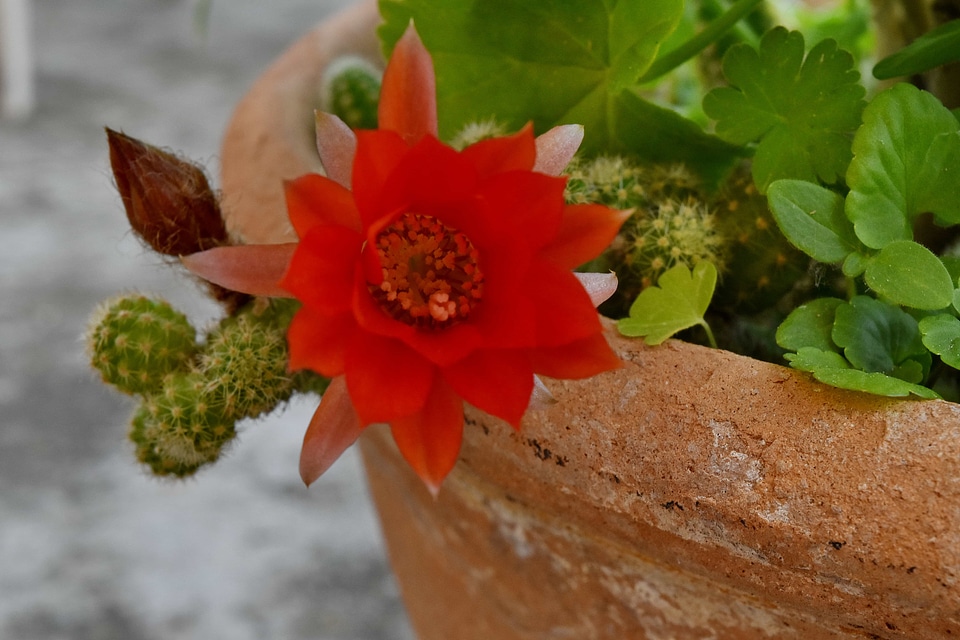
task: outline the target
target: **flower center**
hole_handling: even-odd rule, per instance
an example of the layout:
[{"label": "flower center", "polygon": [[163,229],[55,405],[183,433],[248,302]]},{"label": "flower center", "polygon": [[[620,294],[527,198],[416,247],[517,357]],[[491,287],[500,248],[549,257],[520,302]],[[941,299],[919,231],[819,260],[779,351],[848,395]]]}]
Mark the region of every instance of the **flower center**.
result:
[{"label": "flower center", "polygon": [[383,280],[379,286],[370,285],[370,292],[387,314],[400,321],[417,327],[437,329],[452,326],[467,317],[482,297],[483,275],[478,266],[478,253],[466,235],[445,225],[432,216],[406,213],[380,233],[376,239],[376,249],[382,266]]}]

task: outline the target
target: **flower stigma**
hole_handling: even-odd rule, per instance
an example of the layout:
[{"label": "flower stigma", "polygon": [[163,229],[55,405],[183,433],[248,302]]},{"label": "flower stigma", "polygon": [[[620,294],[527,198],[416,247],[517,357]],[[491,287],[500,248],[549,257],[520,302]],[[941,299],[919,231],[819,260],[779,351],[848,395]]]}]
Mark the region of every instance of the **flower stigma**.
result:
[{"label": "flower stigma", "polygon": [[448,226],[433,216],[407,212],[377,235],[375,246],[382,269],[383,281],[378,285],[368,285],[370,292],[385,312],[398,321],[420,328],[441,329],[453,326],[468,317],[482,297],[484,276],[478,265],[478,252],[465,234]]}]

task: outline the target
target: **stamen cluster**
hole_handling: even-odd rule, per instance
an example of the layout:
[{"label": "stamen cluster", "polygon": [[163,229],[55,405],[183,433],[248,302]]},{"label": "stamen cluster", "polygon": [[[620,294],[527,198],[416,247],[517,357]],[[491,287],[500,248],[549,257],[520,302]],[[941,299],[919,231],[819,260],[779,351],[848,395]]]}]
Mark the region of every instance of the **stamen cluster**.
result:
[{"label": "stamen cluster", "polygon": [[376,249],[381,261],[383,279],[379,286],[370,285],[370,290],[381,306],[390,316],[402,322],[419,327],[435,329],[449,327],[466,318],[482,297],[484,277],[478,265],[478,252],[465,234],[428,215],[406,213],[377,236]]}]

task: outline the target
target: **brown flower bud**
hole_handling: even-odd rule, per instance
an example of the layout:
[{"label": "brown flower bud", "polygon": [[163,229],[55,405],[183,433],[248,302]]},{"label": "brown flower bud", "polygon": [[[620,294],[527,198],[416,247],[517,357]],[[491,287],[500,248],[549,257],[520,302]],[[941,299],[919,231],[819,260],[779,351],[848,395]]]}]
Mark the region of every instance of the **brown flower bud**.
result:
[{"label": "brown flower bud", "polygon": [[200,167],[158,148],[107,128],[111,166],[131,226],[135,233],[158,253],[171,256],[187,255],[228,243],[227,231],[221,216],[217,199]]},{"label": "brown flower bud", "polygon": [[[170,153],[126,135],[107,128],[111,166],[132,230],[148,245],[161,254],[171,256],[182,256],[231,243],[221,215],[217,198],[211,189],[202,168]],[[232,313],[249,300],[249,296],[206,282],[210,294]]]}]

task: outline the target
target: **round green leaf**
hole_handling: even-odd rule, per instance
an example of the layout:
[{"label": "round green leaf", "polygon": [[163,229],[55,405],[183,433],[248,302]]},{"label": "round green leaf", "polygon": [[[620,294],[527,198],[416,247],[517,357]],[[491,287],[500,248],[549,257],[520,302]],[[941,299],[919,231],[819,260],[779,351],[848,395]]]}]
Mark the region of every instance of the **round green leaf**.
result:
[{"label": "round green leaf", "polygon": [[889,243],[866,264],[865,281],[878,294],[896,304],[923,310],[939,310],[947,307],[952,303],[954,291],[953,283],[948,271],[938,257],[925,247],[913,241],[900,240]]},{"label": "round green leaf", "polygon": [[836,351],[837,347],[834,343],[831,336],[836,308],[845,302],[836,298],[822,298],[813,300],[798,307],[792,311],[779,327],[776,334],[776,341],[778,345],[787,350],[797,352],[804,348],[812,347],[824,351]]},{"label": "round green leaf", "polygon": [[844,212],[844,200],[840,195],[816,184],[801,180],[784,179],[773,182],[768,189],[768,198],[770,209],[782,232],[789,241],[817,261],[825,263],[839,263],[861,246],[854,233],[852,224],[846,219]]},{"label": "round green leaf", "polygon": [[933,316],[929,316],[920,320],[919,325],[924,345],[932,352],[940,356],[942,361],[953,368],[960,369],[960,320],[950,314],[940,314]]}]

